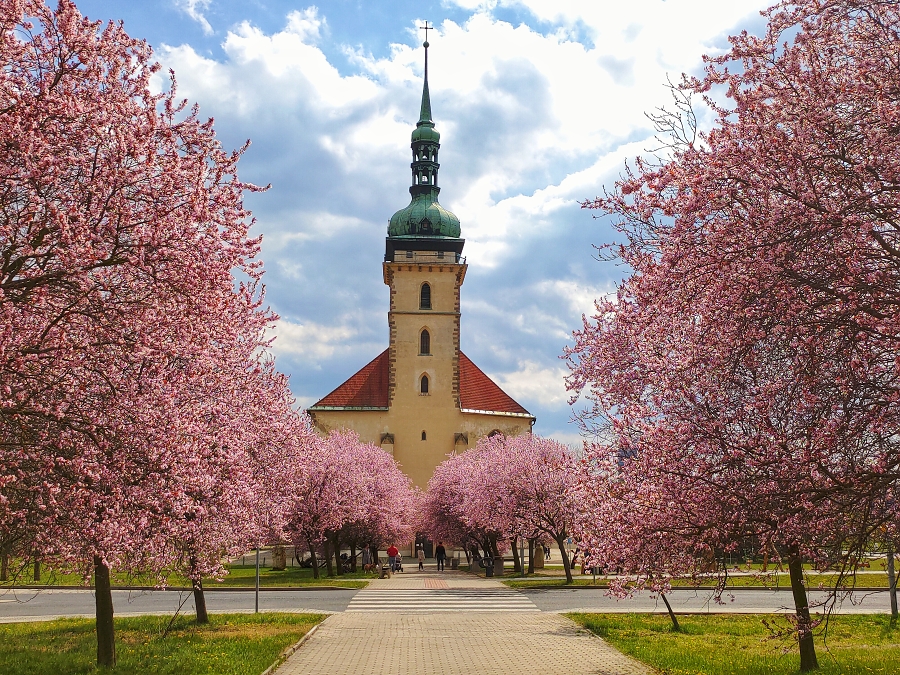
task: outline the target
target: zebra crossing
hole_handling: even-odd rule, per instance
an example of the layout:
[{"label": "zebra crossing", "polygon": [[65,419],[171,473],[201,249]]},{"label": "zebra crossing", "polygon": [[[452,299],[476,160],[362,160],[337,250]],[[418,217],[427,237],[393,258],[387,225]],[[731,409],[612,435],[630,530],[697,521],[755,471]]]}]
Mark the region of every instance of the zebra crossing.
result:
[{"label": "zebra crossing", "polygon": [[362,589],[353,597],[345,611],[350,612],[428,613],[465,612],[537,612],[541,610],[525,595],[508,588],[444,588],[398,589]]}]

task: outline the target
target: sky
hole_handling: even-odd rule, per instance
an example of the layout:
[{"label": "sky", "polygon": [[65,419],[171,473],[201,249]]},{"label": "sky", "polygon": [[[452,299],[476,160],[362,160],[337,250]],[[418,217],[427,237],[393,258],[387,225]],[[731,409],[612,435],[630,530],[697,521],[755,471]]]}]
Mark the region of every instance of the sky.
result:
[{"label": "sky", "polygon": [[290,375],[291,388],[301,406],[311,406],[388,346],[388,288],[382,282],[384,239],[390,215],[409,204],[409,138],[418,116],[422,88],[424,21],[430,22],[429,81],[434,121],[441,136],[440,203],[460,217],[468,269],[462,290],[461,349],[537,419],[534,432],[579,445],[561,354],[598,298],[613,292],[628,270],[598,259],[595,247],[617,239],[609,220],[579,205],[611,188],[629,160],[656,147],[646,114],[669,102],[666,80],[703,72],[702,56],[727,50],[727,36],[745,29],[760,34],[767,0],[488,0],[289,1],[285,0],[75,0],[81,12],[93,20],[122,20],[129,35],[147,40],[163,67],[175,71],[180,94],[199,105],[202,117],[213,117],[220,140],[229,149],[253,142],[239,164],[241,180],[272,188],[246,197],[262,241],[267,301],[280,317],[273,348],[279,370]]}]

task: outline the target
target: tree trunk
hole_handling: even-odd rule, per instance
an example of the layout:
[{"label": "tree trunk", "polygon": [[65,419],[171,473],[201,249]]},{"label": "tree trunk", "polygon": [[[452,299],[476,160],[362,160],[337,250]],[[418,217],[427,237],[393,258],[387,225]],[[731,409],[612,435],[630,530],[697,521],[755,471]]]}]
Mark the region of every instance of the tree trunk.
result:
[{"label": "tree trunk", "polygon": [[4,582],[9,580],[9,572],[10,556],[8,546],[3,546],[0,550],[0,582]]},{"label": "tree trunk", "polygon": [[192,581],[193,594],[195,603],[196,617],[197,624],[208,624],[209,620],[202,583],[202,579],[199,574],[197,568],[197,560],[192,556],[189,561],[190,567],[190,577]]},{"label": "tree trunk", "polygon": [[350,546],[350,558],[351,572],[357,572],[357,565],[356,546],[354,542]]},{"label": "tree trunk", "polygon": [[319,570],[315,547],[311,541],[307,540],[308,547],[310,552],[314,579],[320,579]]},{"label": "tree trunk", "polygon": [[790,575],[792,592],[795,606],[800,654],[800,671],[805,672],[819,668],[816,656],[806,589],[803,580],[802,560],[799,554],[795,551],[790,554],[788,565]]},{"label": "tree trunk", "polygon": [[193,590],[196,612],[196,622],[199,624],[209,624],[209,619],[205,598],[204,590],[202,584],[202,579],[197,578],[193,583]]},{"label": "tree trunk", "polygon": [[94,556],[95,572],[94,576],[95,594],[97,644],[97,664],[101,667],[115,667],[116,661],[115,640],[113,618],[113,606],[111,592],[110,574],[108,566],[104,564],[100,556]]},{"label": "tree trunk", "polygon": [[324,553],[326,564],[326,575],[330,577],[334,576],[334,568],[329,538],[328,538],[326,534],[324,541]]},{"label": "tree trunk", "polygon": [[[528,574],[532,576],[535,572],[534,562],[535,550],[535,539],[533,538],[528,539],[529,547],[529,553]],[[543,549],[540,554],[543,555]]]},{"label": "tree trunk", "polygon": [[891,613],[891,618],[890,623],[893,628],[896,625],[898,617],[897,584],[897,580],[894,561],[895,553],[893,543],[888,546],[887,555],[887,570],[889,586],[889,594]]},{"label": "tree trunk", "polygon": [[573,580],[570,562],[567,552],[565,548],[566,537],[562,535],[556,538],[556,539],[560,552],[566,576],[566,584],[572,584]]},{"label": "tree trunk", "polygon": [[286,550],[283,545],[275,545],[272,550],[272,569],[276,571],[282,571],[286,569],[287,563]]},{"label": "tree trunk", "polygon": [[39,559],[35,559],[34,563],[33,578],[34,582],[39,582],[41,579],[41,562]]},{"label": "tree trunk", "polygon": [[668,613],[673,625],[673,632],[681,632],[681,628],[676,616],[665,594],[666,593],[659,593],[667,609]]},{"label": "tree trunk", "polygon": [[517,545],[518,541],[518,537],[514,537],[511,541],[511,545],[513,553],[514,572],[522,574],[522,566]]}]

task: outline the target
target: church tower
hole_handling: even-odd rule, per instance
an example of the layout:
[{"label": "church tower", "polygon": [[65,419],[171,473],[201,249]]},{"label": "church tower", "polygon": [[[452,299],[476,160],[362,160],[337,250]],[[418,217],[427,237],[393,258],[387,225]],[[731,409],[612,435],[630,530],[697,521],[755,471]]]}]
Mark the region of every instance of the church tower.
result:
[{"label": "church tower", "polygon": [[479,437],[496,433],[513,436],[530,431],[535,418],[504,392],[460,351],[460,291],[467,270],[459,219],[440,205],[438,181],[440,138],[432,117],[428,78],[428,44],[426,40],[424,81],[419,120],[411,136],[411,203],[390,217],[383,266],[383,281],[390,289],[388,349],[307,411],[323,434],[338,428],[354,429],[364,441],[373,442],[392,454],[417,485],[424,489],[436,466],[453,452],[473,448]]}]

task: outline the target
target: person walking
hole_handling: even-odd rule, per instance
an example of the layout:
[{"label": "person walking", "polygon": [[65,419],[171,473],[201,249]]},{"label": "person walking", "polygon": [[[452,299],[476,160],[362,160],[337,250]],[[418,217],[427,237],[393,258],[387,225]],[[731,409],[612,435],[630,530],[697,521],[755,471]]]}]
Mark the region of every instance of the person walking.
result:
[{"label": "person walking", "polygon": [[439,542],[435,550],[435,555],[437,562],[437,567],[438,571],[444,571],[445,568],[446,550],[442,543]]},{"label": "person walking", "polygon": [[423,549],[420,545],[417,550],[418,566],[418,571],[424,571],[425,554]]},{"label": "person walking", "polygon": [[391,545],[387,550],[388,559],[390,568],[392,573],[396,572],[396,564],[397,558],[399,551],[395,545],[391,543]]},{"label": "person walking", "polygon": [[368,544],[365,544],[362,551],[362,560],[363,570],[367,572],[371,571],[373,566],[372,554]]}]

